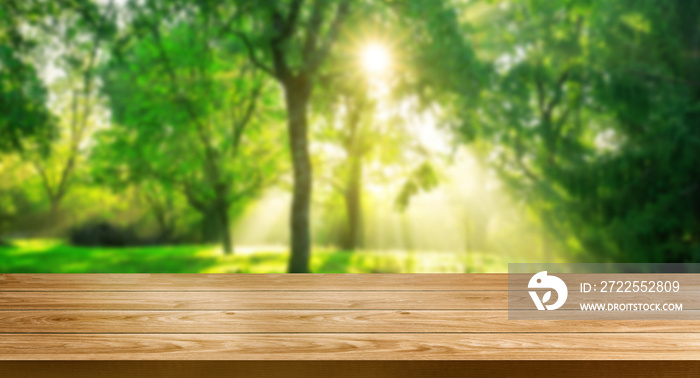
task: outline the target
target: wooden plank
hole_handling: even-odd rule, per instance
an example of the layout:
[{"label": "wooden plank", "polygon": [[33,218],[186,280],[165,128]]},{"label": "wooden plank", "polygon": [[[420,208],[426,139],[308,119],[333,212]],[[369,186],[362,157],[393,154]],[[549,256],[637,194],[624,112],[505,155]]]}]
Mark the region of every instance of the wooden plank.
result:
[{"label": "wooden plank", "polygon": [[[281,311],[277,310],[255,311],[76,311],[22,311],[0,312],[0,332],[11,333],[297,333],[339,333],[368,332],[409,333],[444,332],[459,333],[495,333],[572,332],[700,332],[700,320],[669,321],[657,320],[547,320],[524,321],[508,320],[507,311],[311,311]],[[687,312],[689,318],[698,318],[700,314]]]},{"label": "wooden plank", "polygon": [[[513,297],[504,291],[432,291],[428,293],[420,291],[366,291],[359,294],[348,291],[297,291],[292,293],[280,291],[186,292],[31,292],[24,291],[0,292],[0,310],[153,310],[262,310],[269,309],[302,310],[320,309],[337,310],[357,309],[412,310],[430,309],[441,310],[495,310],[508,309],[509,303],[515,309],[535,309],[530,295]],[[579,303],[585,302],[608,303],[648,303],[651,299],[641,294],[584,295],[572,292],[561,310],[579,309]],[[682,303],[684,310],[700,310],[700,296],[686,293],[668,293],[661,298],[657,295],[651,302],[656,303]]]},{"label": "wooden plank", "polygon": [[[508,274],[502,273],[491,274],[0,274],[0,291],[164,291],[181,292],[204,291],[412,291],[508,291]],[[570,292],[578,291],[580,281],[593,283],[610,276],[573,274],[565,277]],[[682,277],[681,287],[682,291],[700,291],[700,274],[659,275],[659,277]],[[527,282],[531,276],[519,274],[513,279],[519,291],[527,291]],[[624,274],[624,280],[639,279],[650,280],[649,275]]]},{"label": "wooden plank", "polygon": [[[572,332],[587,333],[594,332],[625,333],[684,332],[700,333],[700,320],[543,320],[508,320],[508,311],[419,311],[353,310],[334,311],[320,310],[261,310],[248,311],[10,311],[0,312],[0,333],[523,333]],[[699,319],[700,314],[696,311],[688,315]]]},{"label": "wooden plank", "polygon": [[201,291],[265,291],[269,290],[286,291],[408,291],[460,290],[477,291],[507,291],[507,274],[501,274],[0,274],[0,291],[165,291],[178,292]]},{"label": "wooden plank", "polygon": [[544,360],[697,360],[700,356],[700,333],[631,334],[599,333],[594,334],[562,333],[558,334],[319,334],[190,334],[127,335],[115,334],[64,335],[0,334],[0,359],[7,360],[243,360]]},{"label": "wooden plank", "polygon": [[536,378],[561,376],[598,378],[608,376],[619,378],[660,377],[700,377],[700,361],[0,361],[0,370],[5,378],[51,377],[58,378],[121,378],[125,377],[170,378],[218,378],[222,377],[291,378],[365,378],[392,378],[396,377],[409,378],[491,377],[511,376]]},{"label": "wooden plank", "polygon": [[[85,274],[39,275],[0,275],[0,359],[9,360],[272,360],[546,360],[658,359],[663,360],[700,359],[700,320],[556,320],[516,321],[507,319],[507,275],[444,275],[189,275],[149,274],[119,275]],[[684,306],[684,315],[695,318],[698,314]]]},{"label": "wooden plank", "polygon": [[[259,292],[86,292],[23,292],[0,292],[0,310],[54,310],[59,309],[90,310],[94,309],[107,310],[257,310],[272,309],[295,310],[328,309],[384,309],[389,310],[416,309],[450,309],[454,310],[483,309],[507,309],[508,292],[502,291],[433,291],[428,294],[421,291],[369,291],[358,293],[347,291],[299,291],[294,293],[273,291]],[[526,304],[532,309],[532,301]]]}]

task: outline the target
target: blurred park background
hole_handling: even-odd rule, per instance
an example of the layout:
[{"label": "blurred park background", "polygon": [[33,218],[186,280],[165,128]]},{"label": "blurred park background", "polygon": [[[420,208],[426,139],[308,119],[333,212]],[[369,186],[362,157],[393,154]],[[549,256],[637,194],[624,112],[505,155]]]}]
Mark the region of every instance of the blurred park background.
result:
[{"label": "blurred park background", "polygon": [[503,272],[509,262],[700,262],[700,0],[53,0],[3,0],[0,5],[0,272],[172,272],[241,273]]}]

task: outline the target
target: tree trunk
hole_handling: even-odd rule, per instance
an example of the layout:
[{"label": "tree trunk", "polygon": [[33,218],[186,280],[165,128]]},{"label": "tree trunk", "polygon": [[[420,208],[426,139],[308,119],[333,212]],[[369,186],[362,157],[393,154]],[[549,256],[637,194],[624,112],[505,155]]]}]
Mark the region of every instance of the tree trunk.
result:
[{"label": "tree trunk", "polygon": [[310,208],[312,192],[312,168],[309,156],[307,128],[307,107],[311,89],[310,84],[305,77],[300,77],[291,79],[284,83],[286,104],[288,116],[288,128],[290,148],[293,165],[293,194],[290,221],[291,229],[291,255],[288,268],[289,273],[309,273],[309,266],[311,239],[310,232]]},{"label": "tree trunk", "polygon": [[159,231],[156,240],[159,242],[163,242],[168,241],[171,237],[174,231],[174,222],[170,219],[166,213],[167,210],[160,206],[156,205],[150,205],[158,225]]},{"label": "tree trunk", "polygon": [[220,206],[218,210],[219,210],[219,216],[221,229],[220,232],[221,235],[223,248],[226,255],[229,255],[233,253],[233,248],[232,237],[230,227],[230,220],[227,206]]},{"label": "tree trunk", "polygon": [[350,156],[349,162],[350,168],[347,186],[344,197],[345,201],[347,218],[347,233],[345,242],[343,248],[350,251],[361,248],[363,243],[362,226],[362,160],[361,156]]},{"label": "tree trunk", "polygon": [[60,205],[61,199],[52,197],[51,199],[50,197],[50,213],[53,218],[57,213],[58,213]]},{"label": "tree trunk", "polygon": [[206,206],[204,210],[199,212],[202,214],[202,242],[207,243],[221,243],[224,253],[228,255],[233,253],[233,246],[230,227],[230,218],[228,212],[228,206],[222,205],[220,201],[213,201],[211,204]]},{"label": "tree trunk", "polygon": [[211,207],[207,206],[206,210],[203,212],[201,212],[202,216],[202,242],[207,243],[211,243],[218,242],[222,240],[222,235],[221,219],[216,207],[212,206]]}]

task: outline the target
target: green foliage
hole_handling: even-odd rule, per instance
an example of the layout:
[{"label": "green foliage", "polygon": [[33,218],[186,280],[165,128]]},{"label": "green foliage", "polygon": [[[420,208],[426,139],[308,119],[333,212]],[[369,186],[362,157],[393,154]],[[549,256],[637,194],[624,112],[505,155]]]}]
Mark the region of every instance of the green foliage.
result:
[{"label": "green foliage", "polygon": [[418,95],[424,105],[438,104],[443,110],[451,112],[454,116],[451,120],[454,127],[458,128],[469,138],[474,136],[466,108],[475,107],[482,87],[488,84],[489,65],[478,59],[477,51],[472,44],[473,31],[460,22],[460,14],[469,4],[444,0],[414,0],[403,2],[397,2],[389,4],[396,14],[396,34],[402,36],[401,69],[398,73],[402,76],[397,85],[396,92],[401,96],[408,94]]},{"label": "green foliage", "polygon": [[[542,250],[559,248],[578,261],[653,262],[700,262],[700,51],[700,2],[687,0],[395,0],[174,1],[4,0],[0,10],[0,229],[15,231],[30,218],[39,221],[67,195],[72,224],[100,215],[147,223],[165,235],[179,234],[189,240],[209,230],[230,231],[229,215],[234,218],[279,178],[294,177],[294,242],[299,272],[307,269],[311,195],[312,177],[320,194],[313,196],[331,207],[330,221],[313,227],[330,240],[344,211],[359,224],[360,194],[370,184],[397,193],[396,208],[405,210],[414,196],[437,187],[441,162],[423,148],[424,142],[407,128],[412,119],[419,130],[425,113],[455,132],[453,146],[469,143],[479,162],[495,172],[518,205],[527,205],[528,215],[548,230],[541,235]],[[162,268],[175,270],[190,262],[199,271],[284,271],[283,253],[260,254],[236,260],[198,259],[189,254],[200,247],[160,249],[125,251],[150,263],[134,269],[150,269],[179,253],[185,260]],[[86,251],[57,245],[42,253],[24,248],[4,249],[8,269],[37,270],[37,261],[21,260],[29,255],[58,265],[59,255],[75,259],[65,271],[126,269],[126,260],[110,265],[113,251]],[[415,271],[418,257],[378,258],[372,253],[347,256],[320,251],[312,260],[312,269],[323,271]],[[386,96],[375,95],[378,88],[358,64],[358,51],[369,42],[382,42],[392,52],[391,74],[384,80]],[[488,192],[483,174],[471,172],[467,178],[479,186],[479,196],[454,206],[472,215],[467,233],[486,234]],[[81,256],[106,259],[104,266],[79,261]],[[283,154],[290,151],[292,164],[284,164]],[[47,79],[52,70],[58,80]]]},{"label": "green foliage", "polygon": [[[108,65],[102,68],[105,91],[116,126],[97,136],[99,143],[93,155],[94,172],[98,180],[118,189],[134,184],[156,191],[165,196],[151,196],[151,205],[166,209],[158,200],[167,199],[187,202],[206,217],[216,208],[237,213],[267,185],[275,180],[280,164],[280,127],[275,125],[278,121],[278,106],[264,78],[241,54],[243,47],[239,41],[224,34],[222,30],[208,31],[208,14],[194,11],[176,24],[165,23],[160,14],[156,17],[145,8],[136,13],[132,27],[136,35],[120,45]],[[151,2],[153,8],[161,5],[156,2]]]},{"label": "green foliage", "polygon": [[475,107],[463,99],[474,129],[462,131],[468,137],[475,135],[488,144],[488,160],[515,193],[537,211],[545,224],[562,241],[572,235],[581,242],[582,249],[571,251],[584,261],[655,262],[688,262],[700,259],[697,212],[698,143],[697,124],[698,87],[693,79],[698,76],[697,49],[699,7],[697,2],[677,1],[574,1],[554,2],[524,0],[502,2],[490,8],[490,23],[480,23],[476,18],[470,26],[472,43],[483,46],[477,54],[492,62],[488,86],[483,87]]},{"label": "green foliage", "polygon": [[34,23],[40,9],[38,4],[32,1],[20,4],[8,0],[0,5],[0,40],[0,115],[0,153],[16,151],[22,151],[24,146],[23,139],[29,137],[39,142],[43,154],[47,154],[50,142],[55,136],[55,121],[46,108],[46,90],[35,69],[26,60],[24,56],[34,47],[35,42],[24,38],[19,30],[21,24],[25,23],[30,25]]},{"label": "green foliage", "polygon": [[429,191],[436,187],[439,182],[437,174],[431,163],[425,162],[413,171],[402,187],[396,201],[396,205],[399,210],[405,210],[408,206],[412,197],[423,191]]},{"label": "green foliage", "polygon": [[48,153],[48,145],[55,136],[55,121],[45,107],[46,91],[32,67],[25,64],[18,59],[12,49],[6,45],[0,45],[0,112],[4,115],[0,120],[0,152],[23,151],[23,138],[30,137],[40,142],[44,154]]}]

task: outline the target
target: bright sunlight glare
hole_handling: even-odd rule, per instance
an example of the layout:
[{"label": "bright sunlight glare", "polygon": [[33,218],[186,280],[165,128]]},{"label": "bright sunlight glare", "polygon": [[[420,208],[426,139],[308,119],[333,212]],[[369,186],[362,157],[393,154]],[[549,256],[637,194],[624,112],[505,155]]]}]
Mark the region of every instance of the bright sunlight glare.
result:
[{"label": "bright sunlight glare", "polygon": [[388,68],[390,59],[388,51],[382,46],[378,44],[371,44],[364,48],[362,55],[362,62],[365,69],[372,74],[379,74],[383,72]]}]

